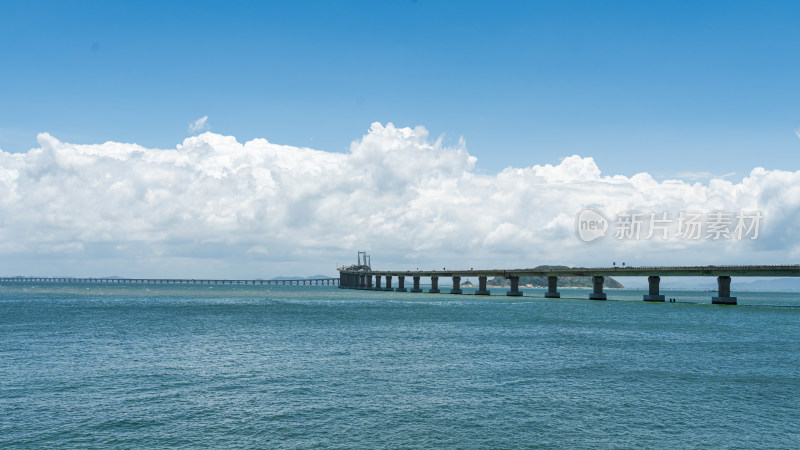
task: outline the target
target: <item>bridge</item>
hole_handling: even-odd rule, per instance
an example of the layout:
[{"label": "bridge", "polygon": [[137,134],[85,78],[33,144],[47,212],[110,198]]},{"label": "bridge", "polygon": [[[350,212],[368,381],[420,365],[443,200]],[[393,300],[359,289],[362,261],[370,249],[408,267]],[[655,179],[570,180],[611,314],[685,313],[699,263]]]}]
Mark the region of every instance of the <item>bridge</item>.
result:
[{"label": "bridge", "polygon": [[139,278],[84,278],[62,277],[0,277],[0,283],[88,283],[111,284],[197,284],[220,285],[288,285],[292,286],[311,285],[339,285],[339,279],[333,278],[284,279],[276,280],[216,279],[161,279]]},{"label": "bridge", "polygon": [[[419,285],[422,277],[430,278],[430,286],[429,293],[440,293],[439,278],[451,278],[453,282],[449,294],[462,294],[461,277],[478,277],[479,283],[474,295],[490,295],[487,285],[487,277],[501,277],[510,281],[510,289],[505,294],[509,296],[522,296],[519,286],[520,276],[540,276],[548,278],[548,288],[543,297],[548,298],[560,298],[557,279],[561,276],[580,276],[591,277],[593,288],[588,298],[594,300],[607,300],[607,295],[603,290],[604,279],[611,276],[626,277],[646,276],[648,280],[648,293],[643,296],[643,301],[664,302],[666,297],[659,292],[661,276],[691,276],[716,277],[718,285],[717,295],[712,297],[712,304],[737,305],[737,297],[731,296],[731,277],[800,277],[800,265],[749,265],[727,266],[677,266],[655,267],[605,267],[589,268],[583,267],[548,269],[518,269],[506,270],[492,269],[486,270],[377,271],[364,264],[339,268],[339,288],[406,292],[405,279],[410,277],[414,283],[409,292],[423,292]],[[392,284],[395,277],[397,278],[397,287],[393,289]]]}]

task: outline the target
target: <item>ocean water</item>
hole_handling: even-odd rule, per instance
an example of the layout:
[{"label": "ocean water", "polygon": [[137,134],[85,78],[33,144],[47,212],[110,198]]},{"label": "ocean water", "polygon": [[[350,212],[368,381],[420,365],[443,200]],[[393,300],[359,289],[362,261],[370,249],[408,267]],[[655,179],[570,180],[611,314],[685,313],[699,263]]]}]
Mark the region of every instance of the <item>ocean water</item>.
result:
[{"label": "ocean water", "polygon": [[327,287],[238,286],[192,286],[0,285],[0,448],[105,447],[144,448],[180,447],[269,448],[676,448],[799,448],[800,433],[800,293],[736,293],[741,306],[710,306],[710,292],[665,291],[679,302],[657,304],[640,302],[642,291],[608,291],[611,301],[589,301],[587,290],[562,290],[563,299],[543,299],[543,290],[525,290],[525,298],[506,297],[500,289],[492,297],[354,291]]}]

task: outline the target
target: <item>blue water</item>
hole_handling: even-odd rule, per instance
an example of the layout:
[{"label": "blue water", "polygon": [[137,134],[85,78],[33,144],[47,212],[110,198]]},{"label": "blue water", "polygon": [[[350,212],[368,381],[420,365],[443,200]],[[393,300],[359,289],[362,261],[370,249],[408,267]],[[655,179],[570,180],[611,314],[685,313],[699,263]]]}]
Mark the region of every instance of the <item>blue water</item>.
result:
[{"label": "blue water", "polygon": [[639,301],[642,291],[609,291],[609,298],[623,301],[589,301],[585,290],[562,290],[563,299],[542,299],[542,290],[526,290],[523,298],[363,292],[325,287],[225,286],[117,286],[44,284],[23,286],[0,285],[0,447],[265,447],[269,448],[390,447],[514,448],[519,447],[623,448],[732,447],[798,448],[800,435],[800,293],[738,293],[741,306],[710,306],[711,293],[666,291],[680,302],[653,304]]}]

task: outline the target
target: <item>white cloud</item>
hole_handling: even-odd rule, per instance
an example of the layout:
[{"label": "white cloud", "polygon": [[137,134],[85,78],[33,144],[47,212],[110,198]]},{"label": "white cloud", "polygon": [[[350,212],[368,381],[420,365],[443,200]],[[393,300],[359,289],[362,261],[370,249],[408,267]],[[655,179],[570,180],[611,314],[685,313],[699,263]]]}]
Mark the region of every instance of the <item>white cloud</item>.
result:
[{"label": "white cloud", "polygon": [[737,173],[731,172],[717,175],[707,171],[680,171],[675,176],[683,180],[706,180],[714,178],[724,179],[732,177]]},{"label": "white cloud", "polygon": [[[597,265],[623,260],[633,264],[788,263],[800,256],[800,172],[755,169],[739,182],[713,178],[705,183],[677,179],[658,181],[645,172],[634,176],[604,175],[591,157],[569,156],[558,163],[506,169],[494,175],[475,172],[476,158],[470,155],[463,140],[451,148],[431,139],[425,127],[403,128],[375,123],[364,137],[353,142],[347,154],[272,144],[263,138],[241,143],[233,137],[209,133],[187,138],[174,149],[154,149],[114,142],[95,145],[67,144],[45,133],[38,136],[39,147],[22,154],[0,153],[0,273],[220,277],[333,273],[334,263],[348,263],[358,249],[370,250],[374,264],[383,267],[530,267],[541,264]],[[574,218],[578,210],[589,205],[612,218],[618,211],[760,210],[766,215],[757,241],[662,241],[620,242],[610,238],[587,246],[577,239]]]},{"label": "white cloud", "polygon": [[188,130],[190,134],[193,134],[210,129],[210,125],[208,123],[208,117],[207,115],[200,118],[189,124],[189,128]]}]

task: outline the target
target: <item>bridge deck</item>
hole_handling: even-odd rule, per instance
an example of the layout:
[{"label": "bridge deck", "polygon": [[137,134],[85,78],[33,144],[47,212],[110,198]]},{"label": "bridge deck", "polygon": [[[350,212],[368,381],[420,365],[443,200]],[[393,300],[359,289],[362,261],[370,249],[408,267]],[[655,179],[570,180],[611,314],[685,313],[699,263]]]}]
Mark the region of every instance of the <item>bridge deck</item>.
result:
[{"label": "bridge deck", "polygon": [[561,269],[482,269],[478,270],[468,269],[451,270],[393,271],[351,271],[340,269],[340,273],[347,273],[363,275],[398,276],[417,276],[428,277],[432,276],[447,277],[451,276],[472,277],[486,276],[490,277],[527,276],[747,276],[770,277],[800,277],[800,265],[752,265],[750,266],[676,266],[632,267],[599,267],[595,268],[577,267]]}]

